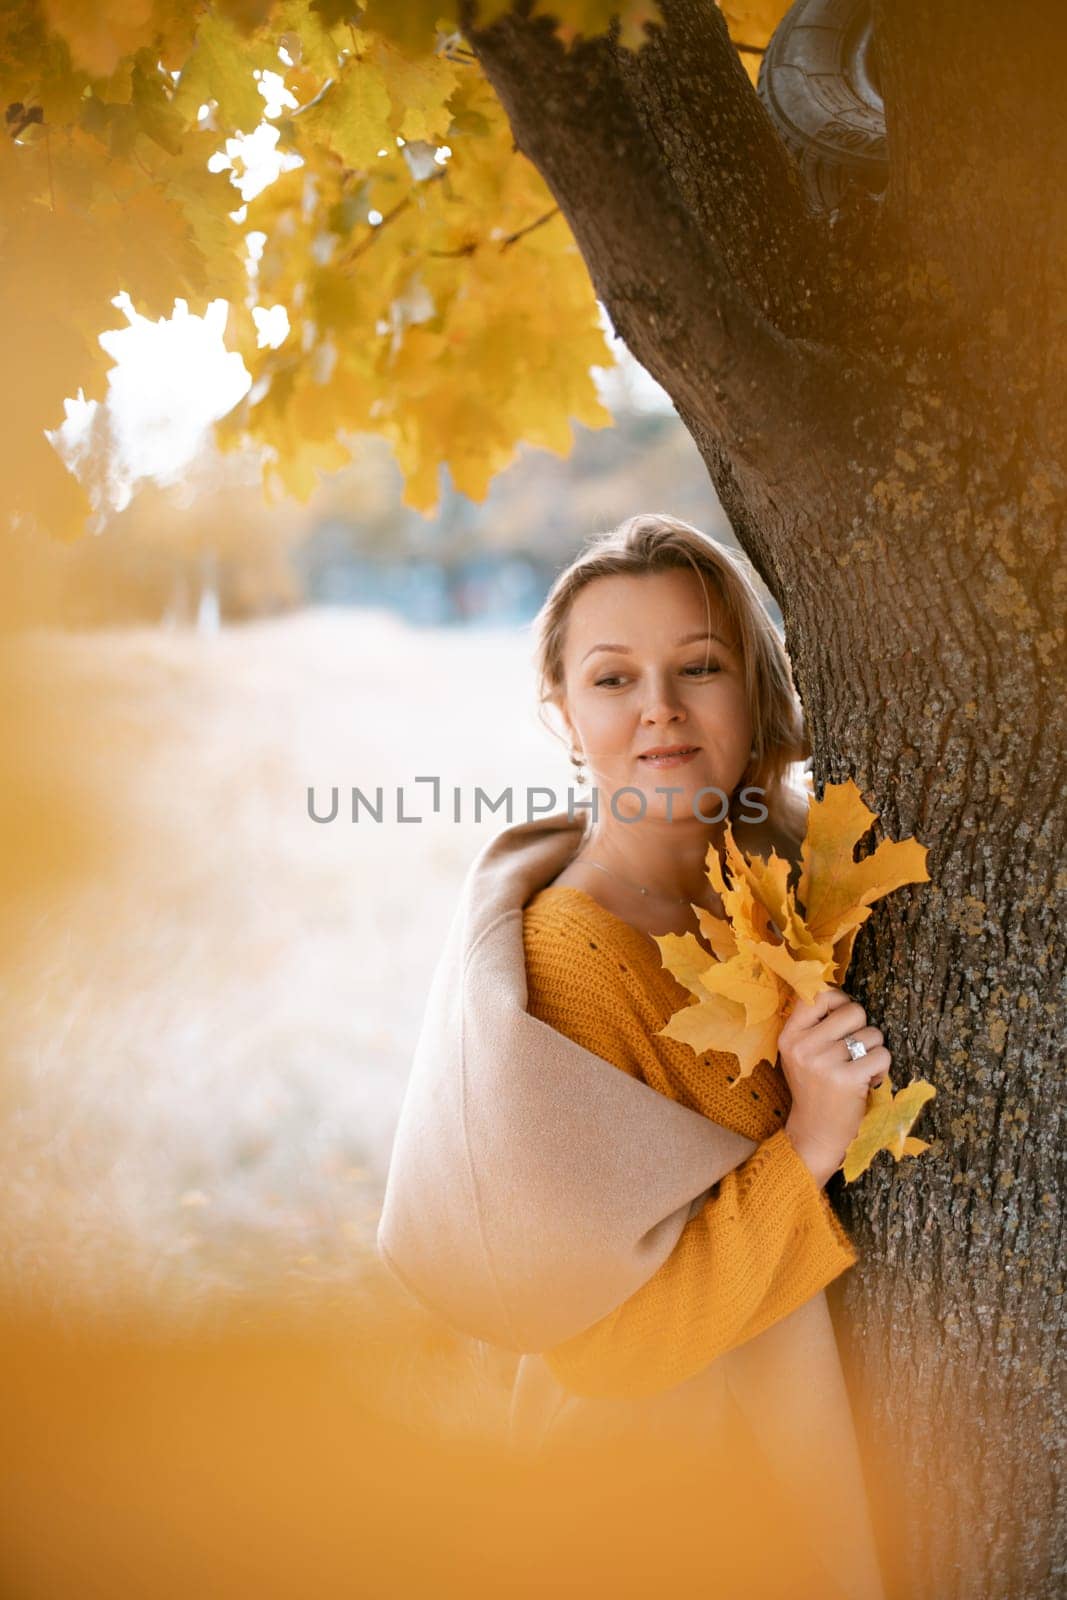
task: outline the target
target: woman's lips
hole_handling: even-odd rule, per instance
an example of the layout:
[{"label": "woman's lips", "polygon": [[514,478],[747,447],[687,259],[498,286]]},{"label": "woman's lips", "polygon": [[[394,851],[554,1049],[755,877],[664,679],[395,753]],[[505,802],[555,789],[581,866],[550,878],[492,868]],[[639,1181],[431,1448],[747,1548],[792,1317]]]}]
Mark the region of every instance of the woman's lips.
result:
[{"label": "woman's lips", "polygon": [[658,769],[684,765],[694,759],[699,750],[695,748],[684,753],[656,756],[644,756],[637,758],[645,764]]}]

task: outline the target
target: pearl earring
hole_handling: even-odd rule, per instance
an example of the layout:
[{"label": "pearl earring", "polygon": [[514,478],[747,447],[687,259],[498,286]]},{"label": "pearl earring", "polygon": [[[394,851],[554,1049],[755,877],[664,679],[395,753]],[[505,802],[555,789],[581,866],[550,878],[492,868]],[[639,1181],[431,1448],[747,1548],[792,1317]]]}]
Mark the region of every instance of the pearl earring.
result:
[{"label": "pearl earring", "polygon": [[575,775],[578,786],[584,786],[586,782],[586,774],[583,769],[583,763],[584,759],[583,755],[572,750],[570,754],[570,760],[577,770]]}]

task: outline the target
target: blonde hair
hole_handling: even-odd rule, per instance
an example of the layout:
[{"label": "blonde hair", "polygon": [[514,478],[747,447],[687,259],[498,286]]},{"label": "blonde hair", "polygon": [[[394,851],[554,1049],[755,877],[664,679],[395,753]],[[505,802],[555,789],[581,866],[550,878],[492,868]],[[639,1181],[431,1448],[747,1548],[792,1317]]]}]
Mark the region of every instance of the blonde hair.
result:
[{"label": "blonde hair", "polygon": [[[730,800],[730,817],[739,841],[752,848],[744,830],[755,826],[770,834],[761,854],[773,846],[795,859],[806,827],[808,792],[791,781],[790,769],[812,753],[786,650],[753,582],[748,559],[720,544],[693,526],[666,514],[648,513],[631,516],[613,529],[593,535],[570,564],[557,576],[531,627],[536,640],[534,660],[539,690],[538,717],[546,727],[543,710],[547,703],[560,707],[564,692],[563,659],[567,624],[575,598],[592,580],[609,575],[640,575],[690,567],[704,587],[705,599],[710,584],[732,629],[741,656],[755,752]],[[760,788],[769,816],[765,824],[740,824],[735,814],[738,793],[747,785]]]}]

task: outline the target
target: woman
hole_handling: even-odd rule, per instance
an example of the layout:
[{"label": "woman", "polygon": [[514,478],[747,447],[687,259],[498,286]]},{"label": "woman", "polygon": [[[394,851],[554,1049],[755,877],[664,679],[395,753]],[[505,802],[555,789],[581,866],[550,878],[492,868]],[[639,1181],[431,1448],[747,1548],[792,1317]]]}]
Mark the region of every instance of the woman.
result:
[{"label": "woman", "polygon": [[[553,704],[596,783],[597,814],[587,826],[573,811],[501,830],[471,865],[434,978],[393,1150],[377,1245],[385,1262],[425,1305],[465,1332],[521,1353],[510,1412],[513,1444],[536,1454],[577,1444],[642,1441],[709,1470],[729,1460],[742,1488],[729,1516],[771,1499],[779,1545],[747,1593],[879,1600],[882,1595],[850,1414],[823,1288],[857,1258],[822,1189],[862,1119],[868,1086],[890,1067],[880,1032],[841,990],[795,1007],[781,1035],[781,1071],[764,1064],[738,1086],[733,1056],[695,1053],[658,1031],[690,997],[664,968],[652,934],[698,932],[694,904],[722,914],[705,872],[708,847],[721,850],[728,816],[743,848],[797,855],[807,798],[787,783],[790,765],[808,754],[786,656],[741,563],[684,522],[644,515],[595,540],[557,580],[536,623],[543,703]],[[746,1569],[763,1555],[740,1541]],[[657,758],[656,751],[682,745],[691,753]]]},{"label": "woman", "polygon": [[[658,1031],[690,996],[664,966],[652,935],[700,933],[695,906],[726,915],[705,871],[709,848],[723,855],[726,821],[750,854],[772,847],[797,860],[806,807],[784,780],[788,766],[807,752],[785,652],[739,562],[684,523],[646,515],[595,541],[558,579],[537,620],[542,701],[556,707],[573,742],[572,761],[589,766],[598,794],[598,818],[573,860],[524,910],[524,937],[531,1014],[661,1091],[759,1142],[755,1154],[721,1181],[719,1192],[687,1226],[672,1255],[636,1296],[545,1359],[564,1386],[577,1394],[635,1396],[674,1385],[799,1306],[857,1259],[822,1190],[858,1129],[871,1085],[889,1069],[891,1056],[861,1007],[838,989],[794,1009],[779,1039],[781,1071],[763,1062],[735,1094],[736,1058],[711,1051],[703,1057]],[[766,817],[754,821],[742,802],[762,795]],[[854,1062],[845,1041],[851,1038],[867,1050]]]}]

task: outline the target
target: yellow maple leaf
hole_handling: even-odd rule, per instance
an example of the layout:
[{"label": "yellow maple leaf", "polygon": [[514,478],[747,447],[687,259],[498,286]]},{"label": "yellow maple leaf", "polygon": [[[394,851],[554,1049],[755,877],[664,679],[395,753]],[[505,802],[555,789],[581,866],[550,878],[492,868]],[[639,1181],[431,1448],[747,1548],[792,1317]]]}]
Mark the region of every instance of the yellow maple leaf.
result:
[{"label": "yellow maple leaf", "polygon": [[714,962],[709,962],[707,952],[696,938],[690,933],[679,935],[670,933],[662,936],[653,936],[660,948],[664,966],[668,966],[674,976],[699,999],[706,999],[712,992],[703,986],[702,977],[714,967]]},{"label": "yellow maple leaf", "polygon": [[407,141],[443,141],[451,119],[448,103],[459,82],[459,74],[454,65],[440,55],[413,59],[387,41],[379,38],[373,41],[369,53],[370,58],[379,71],[392,106],[389,124],[391,130]]},{"label": "yellow maple leaf", "polygon": [[276,49],[269,40],[256,36],[248,37],[230,18],[209,12],[202,16],[197,29],[194,47],[183,66],[173,97],[173,107],[194,120],[201,101],[214,101],[220,123],[229,129],[252,133],[263,119],[264,103],[254,72],[278,66]]},{"label": "yellow maple leaf", "polygon": [[781,1020],[776,1012],[761,1022],[753,1024],[748,1020],[744,1006],[720,994],[710,994],[707,1000],[694,1002],[672,1015],[659,1034],[689,1045],[699,1055],[712,1049],[733,1054],[739,1062],[739,1073],[732,1088],[749,1076],[761,1060],[774,1060]]},{"label": "yellow maple leaf", "polygon": [[755,955],[768,971],[777,975],[789,988],[806,1001],[811,1001],[826,985],[831,972],[830,963],[816,959],[799,961],[786,943],[774,944],[761,940],[754,948]]},{"label": "yellow maple leaf", "polygon": [[703,906],[696,906],[695,909],[702,937],[711,948],[717,959],[727,961],[737,953],[737,943],[730,923],[715,916]]},{"label": "yellow maple leaf", "polygon": [[[432,49],[436,32],[448,24],[439,15],[439,0],[404,0],[404,4],[397,4],[395,0],[367,0],[363,22],[364,26],[375,33],[386,38],[411,57],[423,56]],[[484,21],[480,9],[479,26]]]},{"label": "yellow maple leaf", "polygon": [[304,129],[324,139],[349,168],[360,169],[373,165],[384,142],[384,130],[391,111],[390,97],[380,67],[369,55],[351,58],[320,100],[300,113]]},{"label": "yellow maple leaf", "polygon": [[351,47],[352,37],[346,25],[331,27],[321,11],[309,5],[306,0],[278,0],[272,20],[292,59],[299,61],[301,68],[324,79],[336,72],[340,51]]},{"label": "yellow maple leaf", "polygon": [[726,856],[731,875],[729,881],[725,878],[715,847],[710,845],[706,858],[706,868],[710,882],[722,900],[735,939],[739,942],[747,940],[758,941],[765,939],[770,934],[773,914],[758,897],[752,882],[745,870],[745,858],[733,840],[732,829],[728,826],[726,832]]},{"label": "yellow maple leaf", "polygon": [[776,974],[759,960],[755,953],[757,946],[746,941],[730,961],[712,966],[704,975],[703,985],[711,994],[719,994],[743,1006],[748,1025],[760,1029],[769,1019],[778,1017],[783,997],[781,986]]},{"label": "yellow maple leaf", "polygon": [[850,779],[839,785],[826,784],[822,799],[810,807],[808,829],[801,849],[801,871],[796,896],[804,908],[804,921],[815,941],[834,943],[855,930],[866,917],[871,904],[902,884],[930,879],[925,867],[926,848],[913,839],[899,842],[883,840],[871,854],[858,863],[854,858],[855,846],[877,817],[865,804],[855,783]]},{"label": "yellow maple leaf", "polygon": [[905,1155],[916,1155],[929,1146],[929,1142],[909,1136],[911,1128],[923,1105],[936,1096],[935,1086],[923,1080],[915,1080],[894,1094],[890,1079],[886,1076],[878,1087],[870,1088],[866,1111],[857,1133],[847,1149],[843,1163],[845,1181],[849,1182],[865,1171],[876,1153],[883,1149],[890,1150],[897,1162]]}]

